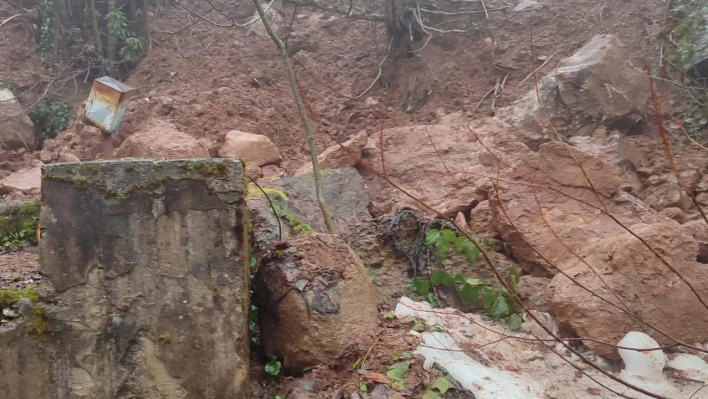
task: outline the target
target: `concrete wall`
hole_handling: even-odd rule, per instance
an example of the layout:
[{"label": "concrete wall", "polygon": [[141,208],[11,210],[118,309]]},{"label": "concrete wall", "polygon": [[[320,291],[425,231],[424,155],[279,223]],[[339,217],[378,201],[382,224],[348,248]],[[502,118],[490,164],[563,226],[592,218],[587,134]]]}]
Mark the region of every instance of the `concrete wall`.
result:
[{"label": "concrete wall", "polygon": [[3,398],[196,398],[247,398],[248,350],[248,221],[243,166],[236,160],[133,160],[47,165],[42,171],[41,270],[46,279],[41,291],[43,301],[24,321],[0,327],[0,391]]}]

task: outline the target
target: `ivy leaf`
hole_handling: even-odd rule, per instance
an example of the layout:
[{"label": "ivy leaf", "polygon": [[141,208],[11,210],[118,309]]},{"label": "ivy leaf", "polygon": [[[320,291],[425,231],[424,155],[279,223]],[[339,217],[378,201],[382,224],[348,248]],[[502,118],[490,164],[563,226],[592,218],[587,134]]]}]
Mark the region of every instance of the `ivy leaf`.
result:
[{"label": "ivy leaf", "polygon": [[466,282],[466,278],[465,277],[462,273],[459,273],[454,277],[455,283],[459,284],[463,284]]},{"label": "ivy leaf", "polygon": [[436,296],[434,292],[429,292],[427,296],[426,297],[427,302],[431,304],[433,307],[437,307],[438,305],[437,297]]},{"label": "ivy leaf", "polygon": [[267,363],[266,362],[265,369],[266,373],[267,373],[273,376],[277,376],[280,373],[282,365],[277,359],[274,358]]},{"label": "ivy leaf", "polygon": [[399,362],[394,364],[390,366],[386,374],[391,380],[396,381],[402,381],[409,369],[410,361]]},{"label": "ivy leaf", "polygon": [[441,260],[445,260],[445,255],[447,252],[450,246],[450,241],[447,241],[443,239],[442,239],[436,242],[436,249]]},{"label": "ivy leaf", "polygon": [[499,297],[499,293],[489,287],[485,286],[481,288],[481,293],[484,309],[491,310],[494,305]]},{"label": "ivy leaf", "polygon": [[462,288],[459,294],[460,298],[470,303],[471,305],[476,306],[479,302],[480,287],[476,286],[473,286],[469,284],[465,284]]},{"label": "ivy leaf", "polygon": [[434,285],[442,285],[446,287],[455,287],[455,278],[447,272],[442,270],[440,270],[433,273],[431,280]]},{"label": "ivy leaf", "polygon": [[435,285],[441,285],[445,274],[448,274],[444,271],[440,270],[435,272],[434,272],[431,277],[431,282]]},{"label": "ivy leaf", "polygon": [[491,310],[492,316],[497,317],[501,317],[505,316],[509,314],[509,307],[506,298],[500,295],[495,302]]},{"label": "ivy leaf", "polygon": [[442,235],[444,240],[450,243],[454,242],[455,241],[457,237],[453,231],[447,229],[442,231]]},{"label": "ivy leaf", "polygon": [[420,295],[427,295],[430,289],[430,282],[426,279],[422,277],[418,277],[414,280],[414,284],[416,292]]},{"label": "ivy leaf", "polygon": [[517,330],[522,326],[523,322],[522,318],[517,314],[513,314],[508,318],[507,322],[507,326],[513,331]]},{"label": "ivy leaf", "polygon": [[513,293],[518,294],[518,287],[520,280],[520,274],[518,269],[514,266],[510,266],[507,272],[507,280],[509,283]]},{"label": "ivy leaf", "polygon": [[439,378],[433,383],[432,388],[437,390],[441,393],[439,394],[444,395],[449,389],[454,387],[447,379],[443,378]]},{"label": "ivy leaf", "polygon": [[432,229],[430,230],[429,230],[426,236],[426,245],[431,245],[437,243],[441,236],[440,231],[436,229]]},{"label": "ivy leaf", "polygon": [[455,251],[458,253],[463,253],[463,251],[466,245],[470,241],[464,236],[460,236],[455,239]]},{"label": "ivy leaf", "polygon": [[455,241],[455,249],[457,253],[464,254],[471,263],[477,260],[479,253],[478,247],[465,236],[459,236]]}]

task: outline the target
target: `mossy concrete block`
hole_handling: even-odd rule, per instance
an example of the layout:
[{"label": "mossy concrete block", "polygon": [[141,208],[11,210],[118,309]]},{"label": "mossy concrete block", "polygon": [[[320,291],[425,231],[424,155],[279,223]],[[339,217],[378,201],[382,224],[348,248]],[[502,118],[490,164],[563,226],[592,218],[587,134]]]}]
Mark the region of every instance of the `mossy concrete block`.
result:
[{"label": "mossy concrete block", "polygon": [[[43,167],[40,259],[40,270],[46,277],[41,290],[44,329],[31,328],[33,321],[20,322],[13,330],[42,331],[43,336],[32,341],[35,347],[20,348],[9,354],[23,359],[6,359],[0,346],[0,388],[20,382],[11,380],[37,368],[35,362],[48,364],[50,390],[39,386],[18,397],[51,398],[246,398],[248,383],[248,218],[243,166],[238,160],[129,160],[50,165]],[[25,341],[12,339],[20,345]]]}]

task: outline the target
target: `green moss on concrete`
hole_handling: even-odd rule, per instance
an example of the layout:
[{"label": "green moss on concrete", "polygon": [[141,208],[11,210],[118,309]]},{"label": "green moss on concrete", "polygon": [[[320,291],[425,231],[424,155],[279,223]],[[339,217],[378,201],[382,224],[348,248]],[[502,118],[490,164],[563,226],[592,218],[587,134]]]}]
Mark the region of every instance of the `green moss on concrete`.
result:
[{"label": "green moss on concrete", "polygon": [[200,161],[193,162],[184,161],[179,166],[184,169],[190,171],[194,171],[199,173],[205,177],[208,178],[224,179],[230,177],[229,169],[229,165],[224,162],[210,162],[210,165]]},{"label": "green moss on concrete", "polygon": [[46,309],[40,306],[36,306],[32,319],[26,329],[26,332],[34,338],[40,341],[45,341],[48,334],[54,333],[48,321],[48,315]]},{"label": "green moss on concrete", "polygon": [[39,303],[39,290],[38,286],[33,288],[17,289],[8,289],[0,290],[0,309],[6,308],[18,303],[21,299],[26,298],[35,303]]},{"label": "green moss on concrete", "polygon": [[280,190],[282,189],[267,187],[262,187],[262,190],[252,183],[251,185],[249,185],[247,197],[248,199],[262,197],[264,192],[266,193],[271,200],[275,200],[277,196],[284,201],[288,201],[288,198],[284,191]]}]

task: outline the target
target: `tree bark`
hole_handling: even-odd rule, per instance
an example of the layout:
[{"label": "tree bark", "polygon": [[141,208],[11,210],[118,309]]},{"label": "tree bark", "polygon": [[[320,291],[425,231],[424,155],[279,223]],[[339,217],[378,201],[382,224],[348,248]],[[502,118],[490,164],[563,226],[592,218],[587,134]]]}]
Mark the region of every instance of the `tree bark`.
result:
[{"label": "tree bark", "polygon": [[100,26],[98,20],[98,16],[96,7],[95,0],[89,0],[91,11],[91,15],[94,33],[95,37],[94,39],[96,43],[96,52],[102,59],[104,56],[103,49],[103,45],[101,39]]},{"label": "tree bark", "polygon": [[324,198],[321,183],[321,174],[319,164],[318,156],[315,144],[313,130],[299,90],[294,71],[288,57],[284,44],[277,34],[272,28],[268,22],[263,8],[258,0],[253,0],[254,3],[266,30],[278,49],[286,69],[289,82],[300,116],[302,120],[309,149],[312,161],[317,200],[327,228],[330,233],[335,233],[334,225]]},{"label": "tree bark", "polygon": [[[114,34],[108,31],[108,36],[107,57],[108,61],[106,69],[111,77],[115,78],[117,70],[117,40]],[[113,11],[117,9],[117,0],[108,0],[107,5],[107,10],[106,15]]]}]

